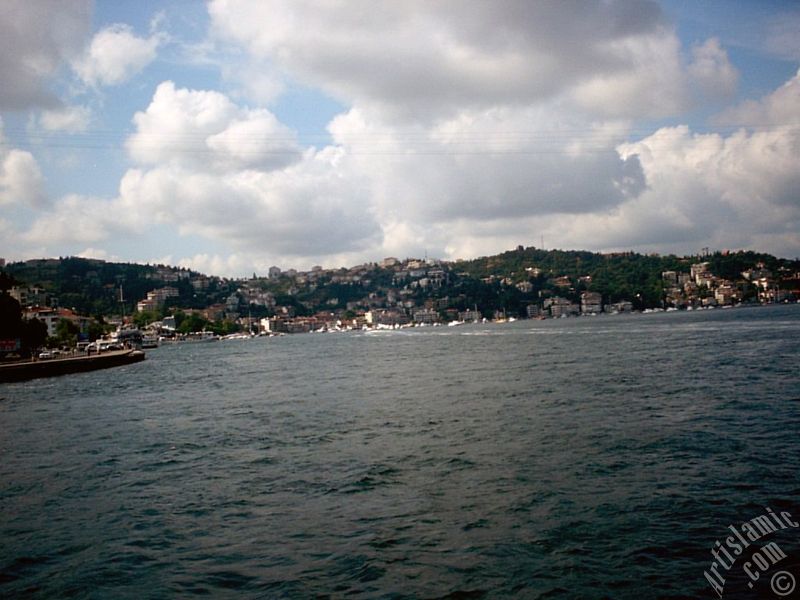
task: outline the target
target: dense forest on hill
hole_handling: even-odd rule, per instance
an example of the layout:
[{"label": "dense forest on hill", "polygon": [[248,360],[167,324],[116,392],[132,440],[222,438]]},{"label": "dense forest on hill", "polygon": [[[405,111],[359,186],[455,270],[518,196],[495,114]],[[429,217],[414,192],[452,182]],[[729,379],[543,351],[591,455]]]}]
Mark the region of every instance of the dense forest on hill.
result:
[{"label": "dense forest on hill", "polygon": [[627,299],[643,308],[660,306],[664,288],[661,274],[666,271],[688,272],[693,263],[708,262],[710,272],[721,278],[734,281],[742,278],[742,272],[760,263],[774,273],[792,274],[800,271],[800,260],[781,259],[768,254],[746,251],[730,253],[718,252],[702,256],[646,255],[630,252],[604,254],[580,251],[545,250],[521,247],[493,256],[455,263],[454,268],[476,279],[491,277],[510,277],[517,282],[530,279],[528,267],[533,264],[542,272],[539,278],[543,288],[556,277],[568,277],[574,285],[562,295],[575,299],[581,290],[594,291],[602,294],[607,303]]},{"label": "dense forest on hill", "polygon": [[[161,265],[144,265],[132,263],[119,263],[73,257],[56,259],[43,259],[12,263],[6,266],[6,272],[18,282],[27,286],[44,289],[58,306],[70,308],[81,314],[92,315],[106,315],[132,312],[137,301],[145,297],[148,291],[166,285],[172,285],[180,290],[182,298],[187,300],[195,295],[188,277],[198,274],[183,269]],[[180,273],[185,273],[184,279],[178,279]]]}]

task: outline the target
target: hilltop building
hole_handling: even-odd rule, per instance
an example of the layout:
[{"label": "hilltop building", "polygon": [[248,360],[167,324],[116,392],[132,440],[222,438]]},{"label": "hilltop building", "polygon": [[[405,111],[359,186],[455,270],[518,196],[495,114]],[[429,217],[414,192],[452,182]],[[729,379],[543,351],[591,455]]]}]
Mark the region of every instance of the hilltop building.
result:
[{"label": "hilltop building", "polygon": [[24,307],[29,306],[48,306],[50,303],[50,297],[44,289],[36,286],[32,287],[13,286],[9,291],[10,296],[19,302],[20,306]]},{"label": "hilltop building", "polygon": [[170,286],[166,286],[149,292],[147,294],[147,298],[138,302],[137,305],[137,311],[142,312],[156,310],[160,309],[165,303],[168,298],[178,297],[179,293],[178,289]]}]

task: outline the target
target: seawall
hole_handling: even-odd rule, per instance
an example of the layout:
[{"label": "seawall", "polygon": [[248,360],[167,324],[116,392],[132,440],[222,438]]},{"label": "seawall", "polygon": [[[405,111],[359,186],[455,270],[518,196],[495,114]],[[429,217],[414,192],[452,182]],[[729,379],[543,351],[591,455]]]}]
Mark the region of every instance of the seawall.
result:
[{"label": "seawall", "polygon": [[135,363],[145,359],[145,353],[137,350],[122,350],[84,356],[55,359],[0,364],[0,383],[23,381],[31,379],[64,375],[74,373],[90,371]]}]

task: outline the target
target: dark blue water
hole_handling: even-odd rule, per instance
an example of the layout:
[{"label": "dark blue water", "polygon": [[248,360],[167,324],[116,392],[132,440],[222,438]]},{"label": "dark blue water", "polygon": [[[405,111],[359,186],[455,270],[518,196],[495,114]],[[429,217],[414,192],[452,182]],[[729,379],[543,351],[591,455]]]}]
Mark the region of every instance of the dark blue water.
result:
[{"label": "dark blue water", "polygon": [[[717,598],[703,574],[713,560],[710,551],[731,525],[746,522],[770,508],[800,515],[800,306],[778,307],[570,319],[366,334],[316,334],[164,347],[149,352],[146,362],[116,369],[0,387],[0,596],[117,598],[212,597],[496,598]],[[790,555],[781,565],[800,559],[800,528],[772,535]],[[751,594],[764,593],[764,576]]]}]

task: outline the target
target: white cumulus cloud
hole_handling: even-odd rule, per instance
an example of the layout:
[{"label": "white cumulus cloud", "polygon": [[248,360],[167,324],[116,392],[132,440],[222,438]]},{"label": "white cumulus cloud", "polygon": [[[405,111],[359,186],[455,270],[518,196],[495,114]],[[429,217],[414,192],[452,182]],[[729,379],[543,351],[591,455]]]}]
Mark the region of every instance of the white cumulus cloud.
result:
[{"label": "white cumulus cloud", "polygon": [[224,94],[206,90],[177,89],[172,82],[164,82],[158,87],[148,108],[133,118],[138,130],[128,139],[127,146],[131,155],[141,166],[126,173],[120,184],[119,209],[141,226],[147,222],[175,224],[182,235],[197,235],[222,242],[237,250],[262,251],[283,256],[312,256],[363,249],[381,236],[372,214],[365,186],[358,175],[345,178],[336,165],[341,159],[341,150],[335,148],[301,151],[291,130],[282,124],[267,110],[242,108]]},{"label": "white cumulus cloud", "polygon": [[300,151],[293,132],[282,124],[266,109],[249,109],[238,106],[228,96],[216,91],[179,89],[170,81],[159,85],[150,104],[145,111],[137,113],[133,118],[138,131],[127,140],[127,147],[132,157],[141,164],[152,165],[168,163],[205,169],[211,167],[221,170],[244,168],[272,169],[283,166],[300,159]]},{"label": "white cumulus cloud", "polygon": [[83,245],[107,240],[112,233],[117,232],[123,234],[131,230],[131,225],[125,221],[113,202],[103,199],[70,194],[58,200],[50,210],[41,213],[30,227],[21,237],[28,244],[52,248],[61,245]]},{"label": "white cumulus cloud", "polygon": [[736,89],[739,77],[739,73],[730,62],[727,54],[717,38],[711,38],[704,43],[693,47],[692,51],[693,59],[688,68],[689,75],[693,84],[697,89],[708,97],[726,99],[732,96]]},{"label": "white cumulus cloud", "polygon": [[[800,105],[797,94],[790,91],[797,82],[793,80],[759,102],[752,102],[741,108],[739,117],[746,116],[755,127],[738,129],[727,135],[712,133],[694,134],[685,126],[662,129],[636,143],[621,145],[622,156],[637,155],[647,178],[647,191],[612,215],[604,230],[605,241],[595,238],[597,243],[611,245],[614,238],[640,244],[682,239],[704,245],[758,248],[785,256],[795,255],[800,227],[800,141]],[[759,127],[759,118],[774,119],[778,114],[786,120]],[[665,225],[664,235],[658,236],[658,222]],[[667,230],[680,229],[682,236]],[[648,215],[658,215],[664,218],[656,219]]]},{"label": "white cumulus cloud", "polygon": [[3,132],[3,123],[0,118],[0,205],[15,205],[39,208],[46,206],[47,200],[44,188],[44,179],[38,164],[36,160],[30,152],[8,147]]},{"label": "white cumulus cloud", "polygon": [[714,121],[719,125],[754,127],[799,126],[800,122],[800,69],[796,74],[771,94],[759,100],[748,100],[723,112]]},{"label": "white cumulus cloud", "polygon": [[91,119],[91,112],[89,108],[82,106],[65,106],[59,109],[42,111],[37,121],[39,126],[46,131],[62,131],[71,133],[81,132],[86,130]]},{"label": "white cumulus cloud", "polygon": [[156,58],[158,47],[161,41],[161,35],[154,34],[147,38],[137,37],[131,27],[124,24],[114,24],[95,34],[84,54],[73,63],[74,70],[85,83],[92,86],[105,85],[118,85],[127,81],[142,70]]}]

